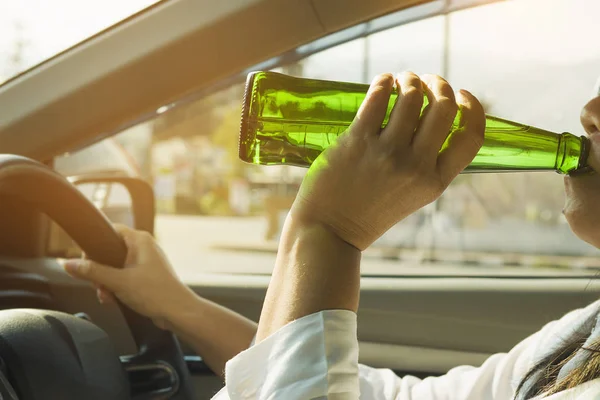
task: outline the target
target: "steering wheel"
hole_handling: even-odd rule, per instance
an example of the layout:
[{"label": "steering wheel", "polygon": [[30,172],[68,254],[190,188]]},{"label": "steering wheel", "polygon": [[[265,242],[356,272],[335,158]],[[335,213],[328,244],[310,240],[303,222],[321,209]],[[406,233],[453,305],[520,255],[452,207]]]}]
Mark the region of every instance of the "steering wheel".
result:
[{"label": "steering wheel", "polygon": [[[10,196],[44,213],[62,227],[81,248],[90,259],[117,268],[123,268],[127,253],[126,245],[107,219],[84,195],[65,178],[39,162],[17,155],[0,155],[0,194]],[[147,371],[150,376],[157,371],[170,381],[169,387],[156,389],[149,395],[134,398],[188,400],[194,399],[190,375],[177,339],[172,333],[156,327],[149,318],[142,316],[121,303],[118,303],[138,348],[138,353],[124,358],[121,363],[114,363],[119,369],[124,365],[127,371]],[[48,311],[40,317],[45,321],[53,321],[51,328],[58,332],[59,339],[67,343],[82,369],[91,357],[101,357],[98,351],[91,351],[93,346],[89,346],[89,337],[101,337],[100,329],[88,321],[66,314]],[[4,332],[2,323],[7,319],[0,317],[0,385],[14,374],[13,365],[5,359],[11,357],[19,345],[11,342],[11,333]],[[28,390],[15,388],[23,400],[36,399],[39,397],[23,395]],[[27,312],[24,319],[39,319],[42,309],[35,313]],[[83,376],[89,376],[99,371],[83,371]],[[3,351],[4,346],[12,352],[8,357]],[[21,382],[31,381],[31,377],[22,377]],[[22,318],[13,312],[9,318]],[[84,398],[95,399],[95,395],[91,393]],[[61,371],[47,371],[51,375],[56,375]],[[125,372],[116,370],[115,376]],[[7,378],[1,373],[5,370]],[[78,334],[87,336],[78,338]],[[2,361],[7,362],[4,368]],[[114,352],[108,354],[114,356]]]}]

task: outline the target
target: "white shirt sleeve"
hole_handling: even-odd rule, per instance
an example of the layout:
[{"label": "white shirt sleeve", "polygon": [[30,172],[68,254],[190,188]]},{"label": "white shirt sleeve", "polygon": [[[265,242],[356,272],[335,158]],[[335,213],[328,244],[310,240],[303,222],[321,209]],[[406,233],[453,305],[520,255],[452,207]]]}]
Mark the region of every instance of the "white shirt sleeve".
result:
[{"label": "white shirt sleeve", "polygon": [[359,399],[358,372],[358,344],[356,336],[356,314],[350,311],[332,310],[316,313],[299,319],[285,326],[261,342],[236,356],[225,365],[226,386],[225,391],[231,400],[251,399],[255,400],[270,399],[302,400],[313,399]]},{"label": "white shirt sleeve", "polygon": [[515,390],[520,380],[537,359],[534,355],[539,353],[540,348],[550,351],[553,346],[560,342],[559,334],[576,321],[583,309],[568,314],[559,321],[551,322],[540,331],[521,342],[509,352],[493,355],[480,367],[462,366],[453,369],[443,376],[427,378],[423,380],[409,376],[401,378],[388,369],[377,369],[358,364],[358,343],[356,335],[356,316],[353,312],[340,310],[329,310],[306,316],[285,326],[258,344],[241,353],[226,364],[226,387],[214,397],[218,400],[267,399],[305,400],[310,399],[357,400],[502,400],[514,398]]}]

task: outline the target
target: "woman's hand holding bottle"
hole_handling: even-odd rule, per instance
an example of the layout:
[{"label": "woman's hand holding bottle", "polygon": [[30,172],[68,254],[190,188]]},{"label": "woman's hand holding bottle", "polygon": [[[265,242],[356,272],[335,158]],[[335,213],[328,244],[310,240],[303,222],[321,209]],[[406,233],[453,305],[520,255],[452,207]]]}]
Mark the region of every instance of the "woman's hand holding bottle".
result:
[{"label": "woman's hand holding bottle", "polygon": [[[399,95],[386,127],[381,129],[395,78],[388,74],[379,76],[373,81],[368,94],[348,132],[320,155],[307,173],[292,209],[292,214],[296,219],[319,223],[328,228],[346,242],[362,251],[399,221],[438,198],[455,177],[472,161],[484,140],[485,117],[483,108],[475,97],[466,91],[455,93],[447,82],[436,76],[426,76],[422,79],[412,73],[403,73],[396,79]],[[461,128],[451,136],[447,146],[440,152],[458,110],[457,102],[462,110]],[[424,115],[420,118],[424,92],[429,97],[429,105]]]}]

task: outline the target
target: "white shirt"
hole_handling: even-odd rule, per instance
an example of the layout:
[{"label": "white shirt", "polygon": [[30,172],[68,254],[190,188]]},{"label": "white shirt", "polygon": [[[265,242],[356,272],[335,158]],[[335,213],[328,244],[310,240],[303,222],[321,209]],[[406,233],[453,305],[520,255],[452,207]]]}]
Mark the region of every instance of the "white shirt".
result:
[{"label": "white shirt", "polygon": [[[358,363],[358,348],[356,315],[351,311],[334,310],[324,311],[301,318],[283,327],[265,340],[234,357],[226,366],[226,387],[214,396],[213,400],[272,400],[276,399],[293,400],[321,399],[344,400],[513,400],[517,386],[524,375],[537,361],[561,344],[561,339],[583,320],[596,315],[600,306],[600,301],[585,308],[571,312],[559,320],[548,324],[535,334],[524,340],[507,353],[494,354],[479,367],[463,366],[452,369],[444,376],[421,379],[409,376],[401,378],[388,369],[375,369]],[[574,388],[545,398],[547,400],[600,400],[600,378]]]}]

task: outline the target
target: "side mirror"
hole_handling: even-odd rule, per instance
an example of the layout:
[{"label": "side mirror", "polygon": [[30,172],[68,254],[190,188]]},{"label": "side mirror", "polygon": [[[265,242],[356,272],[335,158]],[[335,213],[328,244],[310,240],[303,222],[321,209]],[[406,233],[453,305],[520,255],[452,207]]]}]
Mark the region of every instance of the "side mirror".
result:
[{"label": "side mirror", "polygon": [[[154,235],[155,205],[155,198],[153,188],[145,181],[136,177],[122,176],[85,175],[68,178],[94,205],[104,213],[111,222],[126,225],[137,230],[142,230]],[[72,239],[57,224],[51,223],[48,246],[48,252],[51,256],[58,257],[72,258],[81,256],[82,252]]]}]

